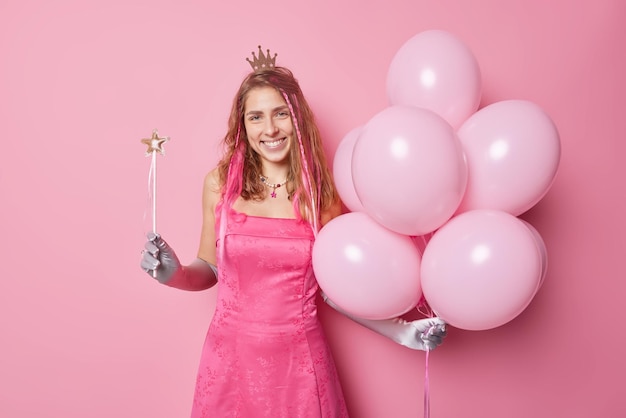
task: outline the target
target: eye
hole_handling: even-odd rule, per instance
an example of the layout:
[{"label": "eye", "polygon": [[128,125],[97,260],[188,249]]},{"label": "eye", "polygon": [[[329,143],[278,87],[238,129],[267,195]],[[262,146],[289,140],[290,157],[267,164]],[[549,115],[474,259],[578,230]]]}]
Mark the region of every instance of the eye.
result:
[{"label": "eye", "polygon": [[285,118],[289,117],[289,112],[287,111],[281,111],[277,113],[277,117],[280,118]]},{"label": "eye", "polygon": [[257,121],[261,120],[260,119],[260,116],[255,114],[248,116],[248,120],[252,122]]}]

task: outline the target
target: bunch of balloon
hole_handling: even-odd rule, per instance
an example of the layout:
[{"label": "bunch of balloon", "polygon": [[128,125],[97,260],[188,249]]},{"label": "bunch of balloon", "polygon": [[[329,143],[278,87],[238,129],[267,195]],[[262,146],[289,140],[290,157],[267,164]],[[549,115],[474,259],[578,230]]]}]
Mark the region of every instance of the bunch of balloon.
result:
[{"label": "bunch of balloon", "polygon": [[538,106],[526,101],[513,100],[496,103],[479,110],[482,86],[480,68],[470,49],[450,33],[438,29],[418,33],[399,49],[391,62],[387,76],[389,106],[372,117],[365,125],[354,128],[341,141],[335,155],[333,170],[338,192],[350,212],[331,220],[319,233],[313,249],[313,267],[321,288],[337,304],[352,314],[371,319],[384,319],[408,312],[424,298],[433,311],[452,326],[471,330],[488,329],[508,322],[526,307],[540,286],[547,268],[547,257],[544,243],[536,228],[516,217],[534,205],[546,194],[557,172],[560,155],[559,133],[550,119]]},{"label": "bunch of balloon", "polygon": [[507,100],[486,106],[469,117],[457,131],[468,165],[468,184],[463,198],[454,216],[436,232],[424,250],[421,272],[421,283],[425,297],[432,308],[450,324],[466,330],[486,330],[506,324],[520,314],[530,303],[543,283],[546,275],[548,258],[545,244],[539,232],[529,223],[517,217],[539,202],[550,188],[558,170],[561,149],[558,131],[549,116],[537,105],[529,101]]}]

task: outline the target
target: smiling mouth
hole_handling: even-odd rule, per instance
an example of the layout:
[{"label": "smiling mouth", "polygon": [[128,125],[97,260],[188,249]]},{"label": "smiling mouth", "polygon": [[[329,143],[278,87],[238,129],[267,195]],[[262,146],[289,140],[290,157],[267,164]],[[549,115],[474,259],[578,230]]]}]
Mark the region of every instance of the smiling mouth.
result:
[{"label": "smiling mouth", "polygon": [[271,148],[275,148],[281,145],[286,139],[287,138],[282,138],[280,139],[279,139],[271,141],[261,141],[262,144],[266,147]]}]

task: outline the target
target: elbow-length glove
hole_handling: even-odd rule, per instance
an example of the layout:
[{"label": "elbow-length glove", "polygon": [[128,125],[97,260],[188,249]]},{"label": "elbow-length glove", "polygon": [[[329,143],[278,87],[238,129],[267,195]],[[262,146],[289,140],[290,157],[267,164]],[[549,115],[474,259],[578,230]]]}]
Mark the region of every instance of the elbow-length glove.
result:
[{"label": "elbow-length glove", "polygon": [[365,327],[396,342],[397,343],[412,349],[427,351],[433,350],[442,343],[447,334],[446,325],[444,321],[437,317],[415,320],[410,322],[401,318],[397,318],[381,320],[373,320],[356,317],[347,313],[338,306],[322,292],[322,296],[325,302],[334,309]]},{"label": "elbow-length glove", "polygon": [[197,257],[191,264],[183,266],[180,262],[175,252],[160,235],[152,232],[148,233],[144,251],[142,253],[141,268],[161,283],[169,286],[187,290],[200,290],[209,288],[216,284],[218,275],[216,266]]}]

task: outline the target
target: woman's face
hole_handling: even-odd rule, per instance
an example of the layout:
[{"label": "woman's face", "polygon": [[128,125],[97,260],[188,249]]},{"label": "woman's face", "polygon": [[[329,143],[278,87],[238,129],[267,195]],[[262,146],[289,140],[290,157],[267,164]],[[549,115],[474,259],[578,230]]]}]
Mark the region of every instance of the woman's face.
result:
[{"label": "woman's face", "polygon": [[283,164],[288,161],[289,152],[293,138],[293,126],[288,106],[282,96],[274,87],[259,87],[250,90],[244,104],[244,123],[249,143],[252,148],[260,157],[264,165],[268,163]]}]

